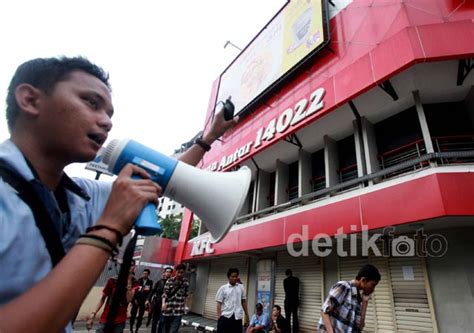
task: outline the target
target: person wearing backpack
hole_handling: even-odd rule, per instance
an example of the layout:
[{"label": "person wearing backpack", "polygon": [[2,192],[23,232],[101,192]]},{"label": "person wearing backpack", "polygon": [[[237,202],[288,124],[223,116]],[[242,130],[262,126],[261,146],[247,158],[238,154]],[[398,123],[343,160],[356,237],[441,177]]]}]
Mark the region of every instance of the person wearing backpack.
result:
[{"label": "person wearing backpack", "polygon": [[318,332],[325,332],[332,333],[336,332],[355,333],[361,332],[364,328],[366,311],[370,297],[381,278],[379,271],[374,265],[367,264],[360,269],[355,279],[348,281],[340,281],[331,287],[329,294],[324,303],[321,310],[321,316],[318,328]]}]

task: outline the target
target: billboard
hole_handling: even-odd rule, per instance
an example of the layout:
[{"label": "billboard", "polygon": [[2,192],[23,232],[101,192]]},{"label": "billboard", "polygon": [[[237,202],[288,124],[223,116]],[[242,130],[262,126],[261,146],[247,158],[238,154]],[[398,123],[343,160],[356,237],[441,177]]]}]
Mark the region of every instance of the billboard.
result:
[{"label": "billboard", "polygon": [[220,80],[217,101],[225,101],[230,95],[235,106],[235,113],[243,115],[248,111],[268,93],[292,73],[296,69],[328,43],[329,37],[326,0],[294,0],[288,2],[249,44],[221,75]]}]

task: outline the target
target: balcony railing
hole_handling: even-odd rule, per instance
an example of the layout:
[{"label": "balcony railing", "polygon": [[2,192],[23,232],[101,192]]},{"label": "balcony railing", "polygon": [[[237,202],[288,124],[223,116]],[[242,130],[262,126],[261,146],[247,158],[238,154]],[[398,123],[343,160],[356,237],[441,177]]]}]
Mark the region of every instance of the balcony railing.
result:
[{"label": "balcony railing", "polygon": [[311,180],[312,190],[313,192],[321,190],[325,188],[326,186],[326,180],[325,176],[319,176],[321,177],[316,177]]},{"label": "balcony railing", "polygon": [[[474,134],[471,135],[448,136],[436,137],[432,138],[434,146],[437,152],[442,152],[465,151],[474,151]],[[442,158],[439,162],[441,164],[451,164],[470,163],[474,163],[474,158],[463,158],[455,157],[457,158],[447,159]]]},{"label": "balcony railing", "polygon": [[297,198],[299,194],[298,191],[298,185],[290,187],[289,187],[287,191],[288,193],[289,200],[291,200]]},{"label": "balcony railing", "polygon": [[384,179],[405,173],[408,171],[413,172],[421,167],[433,165],[444,164],[450,164],[466,163],[473,163],[468,161],[474,161],[474,149],[467,149],[459,151],[447,151],[424,154],[419,156],[415,155],[410,159],[399,159],[397,164],[390,165],[381,170],[364,176],[349,180],[339,184],[312,192],[279,205],[271,206],[256,212],[241,216],[237,219],[236,223],[241,223],[253,219],[257,219],[263,216],[286,210],[298,205],[302,206],[319,199],[339,193],[353,187],[360,187],[360,185],[365,184],[369,181]]},{"label": "balcony railing", "polygon": [[341,183],[357,178],[358,175],[357,170],[357,164],[353,164],[342,168],[337,170],[337,171],[339,178],[339,182]]},{"label": "balcony railing", "polygon": [[[421,156],[426,154],[426,150],[425,145],[423,139],[420,139],[405,145],[396,148],[378,155],[378,159],[380,164],[380,168],[384,170],[394,166]],[[427,162],[422,162],[419,164],[411,165],[404,169],[398,170],[392,173],[387,174],[383,176],[384,179],[391,178],[402,174],[420,169],[428,166],[430,164]]]}]

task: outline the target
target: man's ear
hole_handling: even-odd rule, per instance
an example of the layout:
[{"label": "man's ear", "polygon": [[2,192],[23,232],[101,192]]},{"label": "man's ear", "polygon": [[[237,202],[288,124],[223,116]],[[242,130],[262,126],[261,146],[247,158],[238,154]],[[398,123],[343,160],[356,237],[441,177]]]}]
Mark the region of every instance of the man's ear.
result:
[{"label": "man's ear", "polygon": [[29,84],[24,83],[17,86],[15,90],[15,98],[20,110],[32,116],[37,116],[39,113],[39,108],[40,100],[43,94],[42,91]]}]

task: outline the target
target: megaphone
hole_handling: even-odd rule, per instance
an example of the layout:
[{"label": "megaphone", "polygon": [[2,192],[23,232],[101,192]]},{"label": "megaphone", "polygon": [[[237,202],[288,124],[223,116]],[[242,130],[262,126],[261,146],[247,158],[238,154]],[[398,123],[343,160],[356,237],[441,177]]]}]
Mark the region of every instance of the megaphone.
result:
[{"label": "megaphone", "polygon": [[[245,166],[234,172],[211,172],[199,169],[155,151],[133,140],[119,140],[115,139],[108,144],[103,155],[103,162],[107,165],[110,172],[117,175],[127,163],[132,163],[146,170],[150,175],[152,180],[161,186],[165,196],[182,204],[191,210],[199,216],[209,231],[213,242],[218,242],[224,237],[237,217],[246,199],[251,179],[251,170]],[[161,230],[157,218],[155,205],[150,203],[143,210],[135,222],[135,228],[138,233],[145,236],[154,235]]]}]

